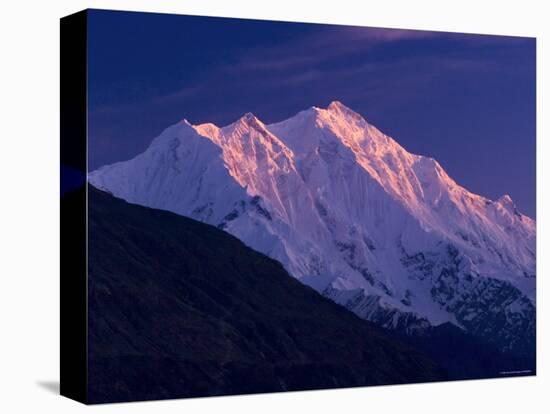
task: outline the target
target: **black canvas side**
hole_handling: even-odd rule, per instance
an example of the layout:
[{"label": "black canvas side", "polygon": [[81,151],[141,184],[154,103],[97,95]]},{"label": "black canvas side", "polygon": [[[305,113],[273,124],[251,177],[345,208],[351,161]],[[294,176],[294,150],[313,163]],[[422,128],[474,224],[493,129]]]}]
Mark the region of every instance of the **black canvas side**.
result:
[{"label": "black canvas side", "polygon": [[84,403],[87,401],[87,250],[86,187],[87,147],[87,11],[82,11],[60,19],[60,141],[61,176],[60,237],[60,272],[60,394]]}]

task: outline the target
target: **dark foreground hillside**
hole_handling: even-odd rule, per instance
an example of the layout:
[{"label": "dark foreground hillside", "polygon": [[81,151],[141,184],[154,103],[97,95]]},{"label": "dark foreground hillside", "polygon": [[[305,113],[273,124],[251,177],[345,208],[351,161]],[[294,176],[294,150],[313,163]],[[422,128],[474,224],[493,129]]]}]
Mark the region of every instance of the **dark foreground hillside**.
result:
[{"label": "dark foreground hillside", "polygon": [[89,341],[88,345],[89,389],[88,400],[93,403],[136,400],[360,386],[444,380],[445,376],[433,362],[397,341],[389,338],[375,327],[290,277],[279,263],[247,247],[237,239],[214,227],[171,213],[129,204],[89,186]]}]

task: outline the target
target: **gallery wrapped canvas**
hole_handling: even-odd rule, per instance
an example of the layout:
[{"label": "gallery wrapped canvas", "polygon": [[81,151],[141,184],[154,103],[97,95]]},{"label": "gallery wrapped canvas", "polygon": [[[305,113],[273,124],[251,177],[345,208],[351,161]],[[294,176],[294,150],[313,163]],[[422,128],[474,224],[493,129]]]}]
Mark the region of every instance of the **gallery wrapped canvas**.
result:
[{"label": "gallery wrapped canvas", "polygon": [[260,393],[536,375],[535,76],[535,39],[516,37],[95,10],[87,10],[61,19],[61,394],[85,403],[96,403]]}]

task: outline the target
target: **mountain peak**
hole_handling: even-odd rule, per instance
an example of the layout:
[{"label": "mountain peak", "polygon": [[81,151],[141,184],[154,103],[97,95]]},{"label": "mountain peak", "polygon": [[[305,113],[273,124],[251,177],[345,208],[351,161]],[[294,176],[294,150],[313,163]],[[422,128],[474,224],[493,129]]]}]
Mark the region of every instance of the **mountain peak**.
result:
[{"label": "mountain peak", "polygon": [[257,121],[258,119],[253,113],[249,112],[247,112],[240,118],[243,120],[249,122],[253,121]]},{"label": "mountain peak", "polygon": [[365,120],[361,115],[345,105],[341,101],[335,100],[330,103],[326,109],[330,114],[338,116],[342,116],[353,119],[360,122]]},{"label": "mountain peak", "polygon": [[341,101],[335,100],[328,105],[327,109],[330,110],[344,110],[342,109],[350,110],[349,108],[344,105]]},{"label": "mountain peak", "polygon": [[265,131],[266,129],[264,123],[257,118],[253,113],[249,112],[247,112],[238,120],[236,124],[238,125],[242,125],[255,129],[259,131]]},{"label": "mountain peak", "polygon": [[511,212],[513,212],[517,211],[516,207],[514,202],[509,194],[504,194],[504,195],[500,197],[497,201],[499,204],[507,210]]},{"label": "mountain peak", "polygon": [[244,114],[239,118],[238,122],[243,123],[247,125],[253,126],[256,125],[264,126],[263,122],[251,112],[248,112]]},{"label": "mountain peak", "polygon": [[357,113],[350,108],[345,105],[340,101],[336,100],[334,100],[328,105],[327,110],[331,112],[339,112],[349,114],[359,115]]}]

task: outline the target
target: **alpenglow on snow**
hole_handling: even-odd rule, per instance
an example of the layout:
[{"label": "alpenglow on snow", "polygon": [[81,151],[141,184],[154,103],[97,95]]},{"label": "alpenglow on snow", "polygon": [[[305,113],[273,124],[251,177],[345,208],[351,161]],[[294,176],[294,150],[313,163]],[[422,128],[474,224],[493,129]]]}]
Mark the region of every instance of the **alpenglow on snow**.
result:
[{"label": "alpenglow on snow", "polygon": [[429,327],[449,322],[505,351],[529,356],[534,353],[535,327],[535,221],[519,212],[508,194],[494,201],[470,192],[455,182],[434,159],[410,153],[359,115],[339,102],[332,102],[326,109],[311,107],[284,121],[268,125],[249,113],[234,123],[221,128],[213,124],[192,125],[186,120],[171,126],[154,139],[146,151],[130,160],[102,167],[89,174],[89,182],[129,202],[167,210],[217,226],[239,238],[249,246],[281,262],[291,275],[364,318],[385,327],[413,334]]}]

